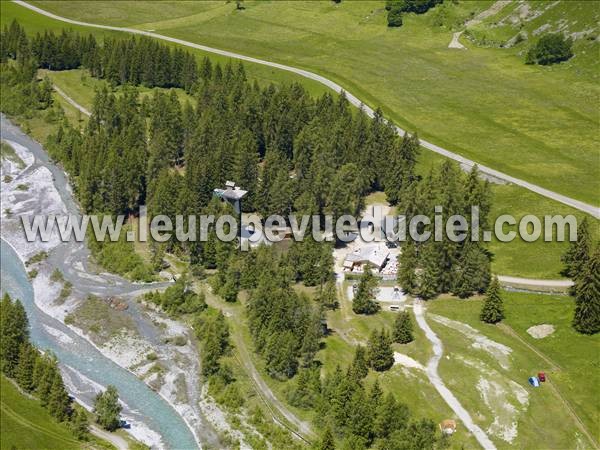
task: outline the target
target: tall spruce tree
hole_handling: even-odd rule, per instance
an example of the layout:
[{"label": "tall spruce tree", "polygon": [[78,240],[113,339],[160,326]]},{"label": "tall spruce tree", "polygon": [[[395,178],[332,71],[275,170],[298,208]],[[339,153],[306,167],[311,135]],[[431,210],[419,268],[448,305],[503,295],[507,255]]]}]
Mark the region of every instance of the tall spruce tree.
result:
[{"label": "tall spruce tree", "polygon": [[353,298],[352,310],[357,314],[374,314],[380,310],[380,305],[375,299],[378,282],[377,279],[369,267],[366,267],[363,275],[362,275]]},{"label": "tall spruce tree", "polygon": [[416,244],[411,241],[407,241],[402,247],[399,259],[399,266],[397,274],[397,281],[404,292],[411,294],[416,293],[418,288],[418,278],[416,273],[418,262]]},{"label": "tall spruce tree", "polygon": [[335,441],[332,430],[330,425],[327,425],[324,430],[319,443],[316,448],[316,450],[335,450]]},{"label": "tall spruce tree", "polygon": [[413,333],[413,327],[412,320],[408,311],[401,311],[395,319],[394,324],[393,333],[392,337],[394,342],[402,344],[406,344],[411,342],[414,340]]},{"label": "tall spruce tree", "polygon": [[383,330],[380,331],[374,330],[371,335],[367,347],[369,363],[372,368],[377,371],[385,371],[392,367],[394,359],[391,339],[387,331]]},{"label": "tall spruce tree", "polygon": [[337,288],[335,280],[331,277],[322,287],[318,297],[318,300],[320,304],[324,309],[333,310],[337,309],[339,305],[337,298]]},{"label": "tall spruce tree", "polygon": [[584,272],[584,268],[590,258],[592,249],[592,240],[588,218],[584,217],[577,229],[577,240],[569,243],[569,247],[561,259],[564,265],[563,274],[575,281]]},{"label": "tall spruce tree", "polygon": [[64,385],[60,371],[56,365],[54,367],[47,408],[51,415],[59,421],[61,422],[67,420],[71,414],[71,401]]},{"label": "tall spruce tree", "polygon": [[419,282],[418,295],[424,299],[430,299],[435,297],[440,291],[441,275],[442,269],[440,266],[440,252],[442,244],[441,242],[429,242],[419,248],[423,251],[420,254],[423,261],[423,268],[419,278]]},{"label": "tall spruce tree", "polygon": [[455,277],[452,292],[460,298],[465,298],[469,297],[475,293],[484,293],[489,284],[491,276],[490,260],[481,247],[476,242],[467,242],[462,250],[462,254],[454,270]]},{"label": "tall spruce tree", "polygon": [[89,435],[89,425],[87,415],[82,407],[76,407],[73,412],[71,419],[70,426],[71,429],[76,438],[80,440],[86,440]]},{"label": "tall spruce tree", "polygon": [[28,323],[27,317],[24,309],[21,303],[18,299],[13,302],[9,295],[5,294],[0,305],[0,361],[2,365],[2,370],[8,377],[13,377],[19,361],[19,354],[21,345],[27,343],[29,338]]},{"label": "tall spruce tree", "polygon": [[38,353],[36,349],[28,343],[23,343],[20,347],[18,364],[15,373],[15,379],[20,387],[26,392],[31,392],[35,389],[33,374],[35,364]]},{"label": "tall spruce tree", "polygon": [[487,291],[480,315],[480,319],[484,322],[492,324],[500,322],[504,317],[503,299],[501,298],[499,282],[497,277],[494,277],[491,282]]},{"label": "tall spruce tree", "polygon": [[600,245],[597,246],[590,259],[584,267],[581,275],[577,277],[575,288],[576,296],[575,295],[576,305],[573,322],[574,328],[581,333],[590,334],[594,334],[600,332]]},{"label": "tall spruce tree", "polygon": [[354,357],[352,362],[349,368],[348,372],[351,377],[358,381],[363,379],[367,376],[368,372],[369,364],[365,347],[360,345],[356,347]]}]

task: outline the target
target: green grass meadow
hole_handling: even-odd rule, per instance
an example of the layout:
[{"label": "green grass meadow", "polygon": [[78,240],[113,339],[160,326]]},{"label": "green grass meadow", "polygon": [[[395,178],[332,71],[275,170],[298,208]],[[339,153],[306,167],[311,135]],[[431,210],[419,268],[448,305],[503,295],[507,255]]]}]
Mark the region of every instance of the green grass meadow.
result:
[{"label": "green grass meadow", "polygon": [[[598,427],[600,388],[600,381],[598,369],[600,350],[600,337],[581,335],[570,327],[575,303],[570,297],[536,294],[518,293],[503,291],[506,318],[504,322],[514,330],[520,339],[515,338],[497,326],[487,325],[479,321],[481,300],[438,299],[427,303],[428,312],[441,315],[467,324],[491,339],[512,348],[509,370],[501,368],[492,358],[472,346],[470,341],[457,331],[428,319],[430,325],[444,343],[444,353],[451,356],[440,361],[440,373],[459,399],[470,406],[471,411],[480,411],[475,419],[484,429],[492,423],[493,414],[486,405],[476,387],[482,377],[510,386],[514,382],[526,389],[530,395],[527,410],[518,415],[518,435],[514,442],[518,448],[590,448],[589,442],[577,428],[568,408],[572,408],[598,442],[600,435]],[[552,324],[556,331],[551,335],[541,339],[535,339],[526,332],[529,327],[542,324]],[[540,371],[545,371],[549,381],[537,389],[530,388],[527,381],[529,376],[534,376]],[[471,367],[465,363],[464,358],[485,363],[486,367]],[[529,348],[522,341],[530,345],[552,362],[552,366]],[[568,407],[548,384],[552,384],[568,403]]]},{"label": "green grass meadow", "polygon": [[[38,1],[33,3],[58,14],[90,22],[130,26],[315,71],[336,81],[372,106],[382,106],[385,113],[400,125],[437,144],[512,175],[589,203],[599,204],[600,168],[597,145],[599,87],[598,82],[597,41],[579,40],[574,47],[579,56],[566,63],[550,67],[526,66],[523,61],[523,45],[508,49],[478,47],[465,40],[468,51],[448,49],[452,33],[467,19],[490,6],[492,1],[448,2],[421,16],[406,15],[402,28],[390,29],[385,26],[384,2],[345,1],[338,4],[327,2],[244,2],[245,10],[236,11],[234,2],[176,3],[157,12],[155,2],[120,2],[117,8],[113,2],[95,2],[92,9],[87,2]],[[577,19],[577,30],[596,23],[598,13],[589,2],[564,2],[552,14]]]},{"label": "green grass meadow", "polygon": [[0,417],[1,429],[0,448],[4,450],[15,449],[43,449],[54,450],[59,449],[64,450],[85,448],[83,444],[75,439],[64,424],[57,423],[41,405],[36,400],[25,397],[9,380],[2,376],[0,381],[1,391],[1,413]]}]

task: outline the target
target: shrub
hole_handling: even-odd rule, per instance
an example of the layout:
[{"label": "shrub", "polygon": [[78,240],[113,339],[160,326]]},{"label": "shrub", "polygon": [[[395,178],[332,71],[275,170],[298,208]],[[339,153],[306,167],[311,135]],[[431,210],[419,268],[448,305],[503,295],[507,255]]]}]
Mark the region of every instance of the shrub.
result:
[{"label": "shrub", "polygon": [[[413,12],[419,14],[425,13],[430,9],[439,4],[443,3],[443,0],[387,0],[385,9],[389,11],[397,10],[401,12]],[[389,21],[389,15],[388,18]]]},{"label": "shrub", "polygon": [[529,49],[526,58],[526,64],[532,64],[549,65],[570,59],[573,55],[572,48],[573,39],[565,38],[561,33],[550,33],[541,37],[537,43]]},{"label": "shrub", "polygon": [[53,282],[63,282],[64,280],[63,274],[62,273],[59,269],[55,269],[52,274],[51,273],[50,280]]},{"label": "shrub", "polygon": [[402,12],[401,10],[396,8],[392,8],[388,13],[387,19],[388,23],[388,27],[398,27],[402,26],[403,22],[402,17]]}]

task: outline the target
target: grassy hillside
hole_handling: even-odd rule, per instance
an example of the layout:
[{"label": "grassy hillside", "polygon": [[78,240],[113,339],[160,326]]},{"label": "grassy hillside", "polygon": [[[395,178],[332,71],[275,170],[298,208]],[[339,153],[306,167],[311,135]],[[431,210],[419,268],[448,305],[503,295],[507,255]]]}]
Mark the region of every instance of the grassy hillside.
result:
[{"label": "grassy hillside", "polygon": [[[484,324],[479,321],[480,300],[439,299],[428,303],[428,311],[468,324],[487,336],[512,348],[510,370],[504,371],[497,367],[497,361],[487,361],[488,368],[469,369],[468,358],[477,354],[457,331],[429,320],[433,329],[441,336],[448,353],[461,354],[467,360],[454,358],[441,360],[440,373],[451,381],[461,400],[477,406],[486,418],[481,422],[487,426],[491,421],[489,409],[474,388],[482,376],[498,381],[505,377],[528,389],[529,393],[529,405],[526,412],[519,417],[519,448],[590,448],[587,441],[574,425],[573,415],[568,411],[571,407],[598,442],[600,436],[598,425],[599,406],[598,401],[600,381],[597,368],[600,349],[600,336],[586,336],[575,332],[571,326],[574,304],[570,297],[503,292],[506,314],[505,323],[516,332],[518,339],[498,327]],[[533,325],[552,324],[556,330],[553,334],[542,339],[535,339],[525,331]],[[538,371],[545,371],[556,390],[548,384],[533,390],[527,386],[527,377],[536,375]],[[542,359],[527,344],[546,358]],[[565,398],[568,407],[560,398]]]},{"label": "grassy hillside", "polygon": [[[93,22],[126,24],[197,42],[310,69],[336,80],[373,106],[380,106],[401,125],[436,143],[498,169],[589,203],[598,203],[600,167],[595,146],[598,123],[597,101],[599,92],[593,57],[582,57],[584,51],[592,56],[598,49],[596,40],[575,45],[579,55],[570,62],[549,68],[524,65],[520,47],[509,49],[469,47],[468,51],[448,49],[452,30],[459,29],[464,21],[491,5],[491,1],[448,2],[422,16],[408,15],[400,29],[387,29],[383,2],[343,2],[337,5],[331,2],[245,2],[245,9],[237,12],[233,3],[218,2],[189,6],[189,14],[182,16],[186,5],[161,9],[160,14],[154,14],[152,2],[134,2],[121,7],[117,13],[112,2],[94,2],[92,7],[86,2],[34,2],[58,14]],[[569,5],[556,9],[570,21],[586,16],[588,23],[594,23],[596,11],[593,2],[561,2]],[[540,16],[526,26],[535,27],[545,16]]]},{"label": "grassy hillside", "polygon": [[[108,35],[113,36],[129,37],[129,34],[73,25],[49,18],[10,2],[1,1],[0,6],[0,26],[5,26],[16,19],[29,33],[34,34],[38,32],[42,33],[46,30],[51,30],[59,32],[65,29],[70,29],[85,35],[92,34],[98,39]],[[312,95],[320,95],[328,90],[321,84],[290,73],[255,64],[247,63],[245,66],[248,78],[257,81],[262,87],[271,83],[276,84],[301,82]],[[206,56],[210,57],[213,62],[224,64],[231,59],[194,49],[189,48],[186,50],[197,56],[199,61]],[[127,9],[128,3],[134,4],[139,2],[118,2],[110,4],[110,11],[116,5],[125,4],[123,9]],[[161,11],[170,11],[171,9],[161,7]],[[188,4],[194,4],[197,2],[182,2]],[[158,2],[150,8],[158,7]],[[176,45],[167,43],[167,45]]]},{"label": "grassy hillside", "polygon": [[[466,300],[444,297],[427,302],[427,322],[443,342],[444,354],[439,367],[440,374],[448,386],[471,414],[477,424],[489,432],[497,448],[590,448],[588,441],[575,425],[575,413],[597,440],[598,403],[592,400],[598,398],[597,354],[600,350],[600,337],[577,334],[571,327],[574,303],[570,297],[503,292],[506,315],[504,323],[514,329],[515,335],[503,328],[482,323],[478,318],[482,303],[481,298]],[[327,371],[333,370],[336,364],[352,359],[353,345],[366,341],[372,330],[392,327],[395,314],[383,311],[374,316],[360,316],[351,312],[351,302],[342,297],[339,310],[327,313],[328,326],[334,330],[318,356]],[[369,373],[369,382],[379,378],[381,385],[403,399],[416,414],[439,420],[454,416],[452,412],[433,388],[425,375],[417,370],[396,366],[383,374]],[[406,345],[395,344],[394,349],[425,365],[432,355],[431,346],[420,329],[415,325],[415,341]],[[481,343],[483,336],[510,349],[506,364],[491,353],[485,344],[479,344],[463,330],[466,324],[471,327]],[[477,446],[462,426],[451,440],[451,448],[471,448]],[[550,323],[557,331],[544,339],[534,339],[526,331],[530,326]],[[550,381],[538,389],[529,388],[527,378],[545,370]],[[492,382],[492,390],[487,390],[488,398],[483,395],[484,389],[478,386],[482,379]],[[516,431],[511,444],[499,436],[511,437],[511,433],[505,432],[515,421]],[[436,315],[456,321],[444,326],[435,320]],[[286,387],[279,386],[276,390],[285,395]],[[525,405],[520,403],[519,396],[528,398]],[[494,388],[499,395],[493,395]]]},{"label": "grassy hillside", "polygon": [[0,381],[1,391],[1,418],[0,422],[2,431],[0,441],[0,449],[7,449],[63,449],[63,450],[84,448],[83,444],[76,440],[65,425],[57,423],[40,404],[37,400],[28,398],[21,394],[11,382],[3,376]]}]

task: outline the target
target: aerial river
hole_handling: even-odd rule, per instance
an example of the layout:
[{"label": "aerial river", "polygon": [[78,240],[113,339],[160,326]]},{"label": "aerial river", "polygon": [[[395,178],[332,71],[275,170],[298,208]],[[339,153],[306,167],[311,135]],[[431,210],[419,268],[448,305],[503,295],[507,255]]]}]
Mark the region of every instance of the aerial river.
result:
[{"label": "aerial river", "polygon": [[[63,371],[66,384],[71,394],[87,406],[92,405],[94,397],[100,388],[111,384],[117,387],[121,399],[124,404],[123,417],[130,425],[134,436],[143,436],[145,442],[153,442],[154,446],[175,449],[193,449],[199,447],[193,434],[186,423],[170,404],[134,375],[107,358],[93,345],[61,322],[42,311],[34,301],[34,291],[19,255],[3,238],[0,246],[1,266],[1,291],[21,300],[26,310],[31,330],[31,338],[34,344],[43,351],[50,351],[55,354]],[[70,272],[67,263],[87,257],[87,250],[84,245],[65,243],[51,252],[50,259],[62,259],[65,278],[73,282],[74,288],[99,293],[117,294],[123,292],[133,292],[141,286],[104,274],[93,283],[87,278],[79,279],[74,271]],[[66,177],[60,169],[50,162],[46,153],[38,143],[32,140],[11,123],[6,117],[2,116],[1,121],[2,138],[19,144],[27,148],[35,156],[35,164],[47,167],[52,173],[55,186],[70,213],[77,211]],[[135,307],[132,312],[135,316]]]}]

